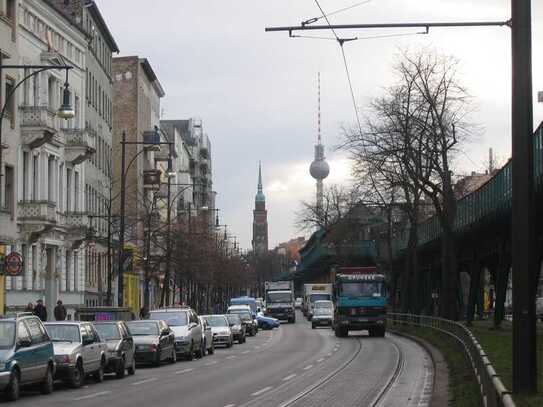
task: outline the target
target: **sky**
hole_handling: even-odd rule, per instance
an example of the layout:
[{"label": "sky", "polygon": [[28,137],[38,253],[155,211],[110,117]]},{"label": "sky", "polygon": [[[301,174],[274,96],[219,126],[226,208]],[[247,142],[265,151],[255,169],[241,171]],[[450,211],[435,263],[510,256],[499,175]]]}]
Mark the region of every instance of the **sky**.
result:
[{"label": "sky", "polygon": [[[341,128],[355,123],[355,113],[339,48],[335,41],[289,38],[287,33],[265,33],[264,27],[294,25],[321,14],[313,0],[132,0],[96,0],[123,55],[137,55],[148,58],[166,92],[162,101],[163,119],[201,118],[212,143],[213,176],[221,222],[229,225],[229,232],[237,236],[242,248],[251,248],[252,214],[257,185],[258,161],[262,160],[264,187],[268,212],[270,247],[300,235],[294,224],[301,202],[314,200],[315,182],[309,174],[317,131],[317,73],[321,72],[321,101],[323,138],[331,171],[325,184],[349,184],[351,180],[349,159],[337,147],[341,142]],[[474,98],[477,108],[472,120],[483,129],[477,139],[463,147],[454,172],[461,174],[484,170],[490,147],[503,163],[510,157],[511,139],[511,59],[510,30],[506,27],[431,29],[428,35],[419,34],[362,40],[346,43],[345,48],[358,108],[362,116],[372,99],[383,94],[383,89],[395,82],[391,68],[402,50],[430,49],[442,54],[453,55],[460,60],[460,79]],[[510,19],[510,0],[371,0],[362,5],[330,17],[331,23],[425,22],[444,21],[504,21]],[[537,104],[537,91],[543,89],[543,3],[533,0],[533,40],[534,126],[543,120],[543,104]],[[421,30],[401,29],[345,32],[344,36],[365,37],[386,34],[412,34]],[[356,4],[362,0],[319,0],[326,13]]]}]

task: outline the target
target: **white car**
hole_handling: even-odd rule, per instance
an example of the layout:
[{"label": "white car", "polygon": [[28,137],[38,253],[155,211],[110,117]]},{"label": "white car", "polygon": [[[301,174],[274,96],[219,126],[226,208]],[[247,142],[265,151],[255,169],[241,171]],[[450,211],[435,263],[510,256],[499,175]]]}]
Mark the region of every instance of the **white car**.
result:
[{"label": "white car", "polygon": [[198,358],[203,357],[204,351],[204,343],[202,330],[202,326],[195,311],[188,307],[182,307],[178,308],[167,308],[149,311],[149,320],[164,320],[175,334],[175,349],[177,354],[183,356],[188,360],[192,360],[195,353]]},{"label": "white car", "polygon": [[225,315],[206,315],[202,316],[207,322],[211,328],[213,336],[213,343],[216,345],[224,345],[228,348],[232,347],[234,341],[232,332],[228,321]]},{"label": "white car", "polygon": [[302,307],[303,299],[300,297],[299,297],[295,299],[295,308],[297,309],[301,309]]},{"label": "white car", "polygon": [[212,329],[211,328],[205,319],[201,316],[198,317],[201,323],[202,327],[202,335],[204,342],[204,356],[206,352],[209,354],[213,354],[214,352],[214,345]]}]

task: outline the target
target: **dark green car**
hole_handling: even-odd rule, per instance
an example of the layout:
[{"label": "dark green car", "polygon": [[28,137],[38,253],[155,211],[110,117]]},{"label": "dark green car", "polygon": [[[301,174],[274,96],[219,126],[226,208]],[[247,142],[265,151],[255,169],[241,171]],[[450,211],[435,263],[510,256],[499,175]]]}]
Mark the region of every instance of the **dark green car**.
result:
[{"label": "dark green car", "polygon": [[43,394],[50,394],[53,390],[53,379],[55,371],[55,361],[52,341],[39,318],[27,313],[23,313],[11,318],[0,319],[0,391],[4,391],[6,399],[12,401],[19,398],[21,386],[32,384],[39,385]]}]

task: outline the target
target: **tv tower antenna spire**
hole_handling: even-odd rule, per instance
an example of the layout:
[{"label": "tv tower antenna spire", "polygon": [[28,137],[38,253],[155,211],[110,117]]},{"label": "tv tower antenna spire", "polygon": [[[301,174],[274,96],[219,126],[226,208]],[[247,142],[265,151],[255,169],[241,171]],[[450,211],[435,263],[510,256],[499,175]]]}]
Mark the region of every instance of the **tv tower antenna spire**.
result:
[{"label": "tv tower antenna spire", "polygon": [[325,159],[324,152],[324,145],[322,145],[321,118],[321,97],[320,72],[318,74],[318,112],[317,135],[317,144],[315,147],[315,156],[310,168],[310,173],[313,178],[316,179],[316,206],[318,215],[322,213],[323,202],[324,198],[323,181],[329,174],[329,166]]}]

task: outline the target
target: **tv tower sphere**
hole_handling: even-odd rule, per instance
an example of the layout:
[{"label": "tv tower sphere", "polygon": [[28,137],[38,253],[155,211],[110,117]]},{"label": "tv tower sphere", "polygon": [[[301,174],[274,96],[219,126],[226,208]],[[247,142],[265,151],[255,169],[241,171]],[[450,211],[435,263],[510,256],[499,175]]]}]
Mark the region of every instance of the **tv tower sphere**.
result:
[{"label": "tv tower sphere", "polygon": [[330,170],[329,164],[323,159],[316,159],[311,163],[310,168],[310,173],[313,178],[317,180],[323,180],[328,177]]}]

